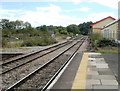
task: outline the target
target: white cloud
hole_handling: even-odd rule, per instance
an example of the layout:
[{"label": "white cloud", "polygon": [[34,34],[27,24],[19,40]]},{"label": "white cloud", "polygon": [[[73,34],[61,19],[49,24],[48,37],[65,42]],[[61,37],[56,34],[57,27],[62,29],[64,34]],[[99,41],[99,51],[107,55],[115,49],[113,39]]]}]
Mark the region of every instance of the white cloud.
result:
[{"label": "white cloud", "polygon": [[87,7],[82,7],[84,8],[80,8],[80,11],[89,11],[91,9]]},{"label": "white cloud", "polygon": [[119,0],[88,0],[91,2],[95,2],[105,6],[107,6],[111,8],[116,8],[117,9],[118,8],[118,4]]},{"label": "white cloud", "polygon": [[75,10],[72,9],[68,9],[70,10],[63,10],[63,12],[73,12]]},{"label": "white cloud", "polygon": [[102,12],[100,13],[92,13],[88,15],[89,16],[83,19],[86,20],[87,20],[95,22],[107,17],[110,16],[117,19],[117,15],[116,17],[115,14],[112,12]]},{"label": "white cloud", "polygon": [[[115,13],[110,12],[94,13],[87,15],[89,16],[83,17],[80,16],[78,17],[67,15],[62,14],[64,13],[60,13],[63,11],[60,7],[53,4],[49,4],[51,5],[47,7],[38,7],[37,6],[36,11],[27,11],[17,10],[1,9],[0,12],[1,15],[0,16],[1,19],[6,18],[6,19],[15,20],[21,20],[30,22],[33,25],[31,26],[36,26],[45,25],[43,24],[48,25],[55,25],[60,26],[58,25],[66,26],[70,24],[79,24],[83,22],[92,21],[94,22],[102,19],[103,18],[110,16],[112,16],[116,18],[118,17],[113,14]],[[15,15],[19,13],[23,13],[19,16],[17,16]],[[88,9],[82,9],[85,10],[90,10]],[[78,10],[77,8],[76,10]]]},{"label": "white cloud", "polygon": [[86,7],[82,7],[82,8],[71,9],[67,10],[63,10],[64,12],[68,12],[81,11],[86,12],[90,10],[91,8]]},{"label": "white cloud", "polygon": [[23,12],[23,10],[16,10],[4,9],[0,9],[0,14],[2,15],[6,15],[13,16],[19,13],[19,12]]},{"label": "white cloud", "polygon": [[46,12],[61,12],[62,11],[60,7],[53,4],[49,4],[51,5],[48,7],[37,7],[36,9],[41,12],[41,11]]},{"label": "white cloud", "polygon": [[71,2],[75,3],[73,4],[78,4],[82,2],[82,0],[71,0]]}]

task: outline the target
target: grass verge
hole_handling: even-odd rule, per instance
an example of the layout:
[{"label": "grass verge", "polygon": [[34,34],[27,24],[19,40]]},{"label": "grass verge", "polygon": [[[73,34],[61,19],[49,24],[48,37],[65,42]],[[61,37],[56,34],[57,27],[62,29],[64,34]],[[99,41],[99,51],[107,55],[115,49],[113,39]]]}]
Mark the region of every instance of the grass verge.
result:
[{"label": "grass verge", "polygon": [[99,49],[95,52],[102,53],[120,53],[120,52],[119,52],[117,47],[104,47],[102,48],[97,48]]}]

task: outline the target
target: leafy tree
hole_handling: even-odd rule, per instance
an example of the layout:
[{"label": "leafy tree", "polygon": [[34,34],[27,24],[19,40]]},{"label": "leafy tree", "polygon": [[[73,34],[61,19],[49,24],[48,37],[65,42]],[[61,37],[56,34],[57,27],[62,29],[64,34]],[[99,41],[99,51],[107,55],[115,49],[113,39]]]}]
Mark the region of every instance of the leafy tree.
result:
[{"label": "leafy tree", "polygon": [[47,31],[48,29],[46,25],[44,25],[40,27],[40,30],[43,31]]},{"label": "leafy tree", "polygon": [[85,35],[89,34],[91,30],[90,25],[91,23],[92,25],[92,22],[88,22],[84,23],[86,22],[83,23],[78,25],[80,33],[84,35]]},{"label": "leafy tree", "polygon": [[10,24],[9,26],[9,20],[7,19],[3,19],[0,21],[0,25],[1,29],[5,30],[3,29],[9,29]]},{"label": "leafy tree", "polygon": [[24,24],[25,28],[31,28],[32,27],[30,23],[29,22],[25,22]]},{"label": "leafy tree", "polygon": [[78,25],[72,24],[68,26],[67,27],[67,31],[75,34],[81,33],[79,31],[79,27],[77,26]]},{"label": "leafy tree", "polygon": [[56,26],[51,25],[46,27],[49,29],[47,30],[51,31],[55,31],[56,30]]}]

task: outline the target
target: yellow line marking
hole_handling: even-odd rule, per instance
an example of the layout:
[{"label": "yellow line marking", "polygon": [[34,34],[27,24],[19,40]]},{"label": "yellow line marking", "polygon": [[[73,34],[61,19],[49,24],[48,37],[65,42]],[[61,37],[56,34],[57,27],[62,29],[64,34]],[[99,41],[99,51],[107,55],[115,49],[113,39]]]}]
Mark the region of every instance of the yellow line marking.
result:
[{"label": "yellow line marking", "polygon": [[86,87],[86,73],[88,69],[87,68],[88,57],[88,53],[84,53],[79,67],[75,78],[71,89],[73,90],[76,89],[85,89]]}]

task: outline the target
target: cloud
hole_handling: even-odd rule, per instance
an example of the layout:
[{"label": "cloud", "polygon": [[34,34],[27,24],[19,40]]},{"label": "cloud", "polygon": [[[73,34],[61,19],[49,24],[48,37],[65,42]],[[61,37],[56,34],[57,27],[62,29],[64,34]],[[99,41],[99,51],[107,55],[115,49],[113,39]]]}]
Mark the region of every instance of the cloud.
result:
[{"label": "cloud", "polygon": [[80,11],[89,11],[91,9],[87,7],[82,7],[84,8],[80,8]]},{"label": "cloud", "polygon": [[[58,25],[66,26],[70,24],[77,24],[77,25],[83,22],[92,21],[94,22],[102,19],[103,18],[110,16],[112,16],[116,18],[117,17],[113,14],[115,13],[109,12],[94,13],[88,14],[89,15],[83,17],[79,16],[79,17],[68,15],[64,15],[66,14],[62,13],[63,11],[59,6],[52,4],[48,5],[50,6],[44,7],[36,7],[36,10],[32,11],[18,10],[17,10],[1,9],[0,12],[1,15],[0,16],[1,19],[6,18],[6,19],[15,20],[21,20],[30,22],[34,27],[42,25],[53,25],[60,26]],[[90,9],[84,7],[85,8],[77,9],[75,10],[81,10],[86,11]],[[19,15],[17,14],[20,13]]]},{"label": "cloud", "polygon": [[82,2],[82,0],[69,0],[75,4],[78,4]]},{"label": "cloud", "polygon": [[118,4],[119,0],[89,0],[89,2],[93,2],[98,3],[105,6],[112,8],[114,8],[118,9]]},{"label": "cloud", "polygon": [[99,13],[92,13],[87,16],[89,17],[85,17],[84,20],[87,20],[95,22],[102,19],[107,17],[110,16],[111,16],[117,19],[117,16],[112,12],[101,12]]},{"label": "cloud", "polygon": [[1,2],[71,2],[75,4],[81,4],[79,3],[86,2],[84,3],[89,2],[93,2],[106,6],[111,8],[115,8],[118,9],[118,4],[119,0],[1,0]]},{"label": "cloud", "polygon": [[71,9],[67,10],[62,10],[65,12],[70,12],[79,11],[86,12],[90,10],[91,8],[86,7],[82,7],[82,8]]},{"label": "cloud", "polygon": [[53,12],[51,13],[56,12],[61,12],[62,11],[60,7],[53,4],[49,4],[51,5],[48,7],[37,7],[36,9],[41,12],[41,11],[46,12]]}]

